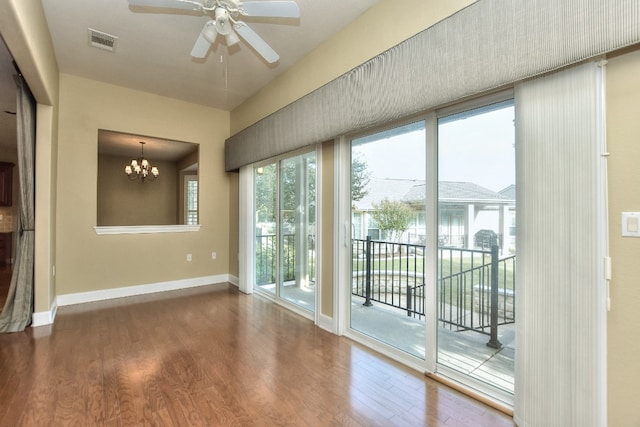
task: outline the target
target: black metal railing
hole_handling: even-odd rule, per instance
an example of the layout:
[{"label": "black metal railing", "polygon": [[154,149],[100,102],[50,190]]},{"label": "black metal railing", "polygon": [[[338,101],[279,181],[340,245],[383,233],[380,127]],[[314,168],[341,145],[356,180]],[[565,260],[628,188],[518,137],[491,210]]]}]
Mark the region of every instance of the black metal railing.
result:
[{"label": "black metal railing", "polygon": [[[513,291],[515,280],[515,255],[499,259],[498,247],[494,245],[490,250],[475,250],[450,247],[439,247],[439,282],[438,286],[439,320],[442,326],[456,331],[474,330],[491,336],[488,345],[500,347],[497,338],[497,326],[515,322],[515,295]],[[364,298],[366,306],[372,305],[372,301],[392,306],[406,311],[408,316],[420,318],[425,315],[425,302],[424,245],[417,245],[368,240],[353,239],[352,284],[352,294]]]},{"label": "black metal railing", "polygon": [[439,321],[443,327],[458,331],[463,330],[473,330],[493,336],[490,342],[499,345],[495,336],[497,326],[515,322],[515,293],[513,292],[515,280],[515,255],[499,259],[498,247],[494,245],[490,251],[453,248],[439,248]]},{"label": "black metal railing", "polygon": [[[494,245],[490,251],[467,249],[456,247],[439,247],[438,266],[438,320],[441,326],[457,331],[472,330],[491,336],[488,346],[501,346],[497,339],[497,326],[515,322],[515,255],[499,259],[498,246]],[[365,299],[364,305],[369,307],[374,301],[406,311],[407,316],[421,319],[425,314],[425,245],[388,242],[368,239],[352,239],[352,294]],[[274,283],[276,279],[277,243],[275,235],[256,235],[256,262],[255,266],[256,282],[258,286]],[[296,280],[296,267],[295,234],[282,236],[282,280],[286,282]],[[310,278],[315,281],[316,258],[315,253],[315,236],[309,234],[305,250],[309,255]]]},{"label": "black metal railing", "polygon": [[425,315],[424,306],[424,245],[407,244],[373,240],[367,237],[367,240],[353,239],[352,288],[352,294],[365,298],[365,305],[370,305],[374,301],[405,310],[408,316],[420,318]]},{"label": "black metal railing", "polygon": [[[267,235],[259,235],[255,236],[255,277],[257,286],[275,283],[276,279],[277,265],[277,251],[278,246],[275,233]],[[296,262],[295,239],[295,234],[286,234],[282,236],[282,282],[294,281],[296,278]],[[315,282],[316,261],[315,242],[315,235],[308,235],[307,240],[304,244],[305,250],[308,254],[308,269],[311,282]]]}]

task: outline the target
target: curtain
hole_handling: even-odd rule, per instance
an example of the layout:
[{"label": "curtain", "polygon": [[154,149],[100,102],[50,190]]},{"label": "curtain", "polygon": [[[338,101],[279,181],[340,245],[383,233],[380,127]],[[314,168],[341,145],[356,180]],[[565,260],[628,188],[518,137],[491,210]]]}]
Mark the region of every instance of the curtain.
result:
[{"label": "curtain", "polygon": [[515,93],[516,111],[517,235],[516,322],[515,387],[514,419],[520,426],[545,426],[550,424],[571,427],[605,426],[607,422],[606,411],[606,364],[607,285],[604,268],[607,255],[606,149],[604,130],[604,65],[591,62],[517,85]]},{"label": "curtain", "polygon": [[225,167],[227,171],[352,132],[387,123],[470,96],[476,95],[634,44],[640,42],[640,2],[636,0],[482,0],[476,2],[350,71],[227,139],[225,146]]},{"label": "curtain", "polygon": [[36,121],[35,102],[24,80],[19,75],[16,79],[17,83],[17,147],[20,201],[19,202],[17,247],[11,282],[6,303],[0,315],[0,332],[16,332],[23,331],[31,322],[33,310],[34,255],[35,232],[34,197],[35,125]]}]

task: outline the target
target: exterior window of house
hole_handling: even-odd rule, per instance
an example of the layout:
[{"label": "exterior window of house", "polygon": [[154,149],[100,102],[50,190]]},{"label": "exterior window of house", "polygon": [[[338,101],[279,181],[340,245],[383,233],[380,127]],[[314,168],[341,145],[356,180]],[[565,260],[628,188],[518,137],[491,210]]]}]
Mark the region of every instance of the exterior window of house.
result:
[{"label": "exterior window of house", "polygon": [[363,235],[363,229],[362,231],[363,223],[362,225],[363,217],[363,216],[361,212],[355,212],[353,216],[352,233],[352,238],[362,239]]},{"label": "exterior window of house", "polygon": [[367,231],[366,236],[363,236],[364,238],[369,237],[373,240],[379,240],[381,237],[381,235],[379,227],[375,219],[373,219],[370,214],[369,217],[367,227]]},{"label": "exterior window of house", "polygon": [[194,225],[198,224],[198,180],[197,175],[186,175],[184,179],[185,185],[185,225]]}]

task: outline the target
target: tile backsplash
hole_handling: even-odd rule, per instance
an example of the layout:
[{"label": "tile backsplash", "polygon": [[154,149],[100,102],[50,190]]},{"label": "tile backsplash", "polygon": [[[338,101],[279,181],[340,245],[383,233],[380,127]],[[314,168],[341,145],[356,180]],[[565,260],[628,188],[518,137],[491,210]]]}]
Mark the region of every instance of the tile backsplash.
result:
[{"label": "tile backsplash", "polygon": [[15,227],[15,217],[16,213],[13,207],[0,207],[0,232],[13,232]]}]

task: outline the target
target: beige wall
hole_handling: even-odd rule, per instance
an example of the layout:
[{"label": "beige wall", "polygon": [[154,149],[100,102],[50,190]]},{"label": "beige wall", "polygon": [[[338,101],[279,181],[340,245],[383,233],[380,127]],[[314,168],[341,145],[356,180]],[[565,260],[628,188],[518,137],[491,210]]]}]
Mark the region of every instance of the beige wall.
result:
[{"label": "beige wall", "polygon": [[609,59],[607,70],[607,141],[610,154],[608,166],[609,195],[610,249],[613,267],[612,280],[610,284],[611,308],[608,319],[608,382],[609,426],[632,427],[640,426],[640,406],[638,402],[640,394],[640,343],[638,328],[640,324],[638,313],[640,306],[640,238],[621,237],[621,213],[627,211],[640,212],[640,168],[638,164],[640,156],[640,50]]},{"label": "beige wall", "polygon": [[[229,261],[230,199],[231,177],[224,172],[224,141],[229,135],[229,113],[214,109],[68,75],[61,74],[58,165],[57,278],[58,295],[161,282],[229,273]],[[96,224],[97,136],[98,129],[112,129],[126,133],[147,135],[199,144],[200,155],[199,174],[199,208],[201,228],[200,232],[97,236],[93,228]],[[193,261],[186,262],[186,253],[192,253]],[[210,254],[217,251],[217,260],[212,260]]]}]

